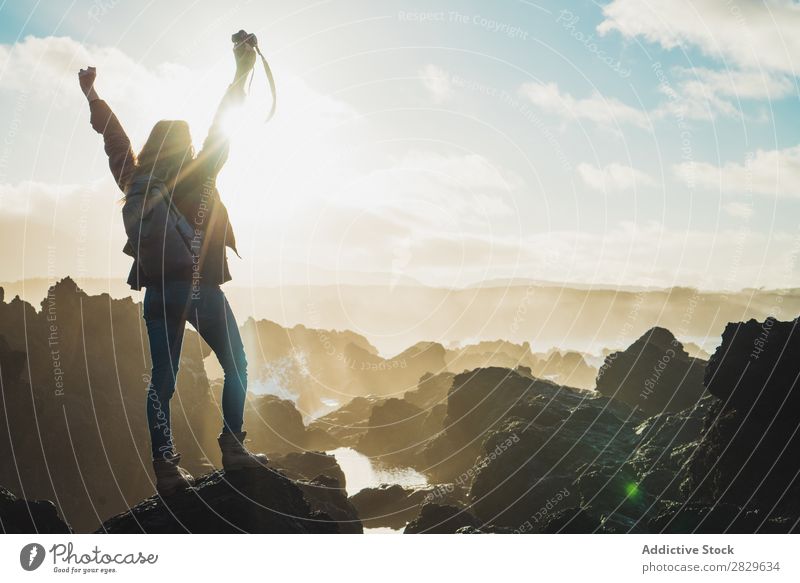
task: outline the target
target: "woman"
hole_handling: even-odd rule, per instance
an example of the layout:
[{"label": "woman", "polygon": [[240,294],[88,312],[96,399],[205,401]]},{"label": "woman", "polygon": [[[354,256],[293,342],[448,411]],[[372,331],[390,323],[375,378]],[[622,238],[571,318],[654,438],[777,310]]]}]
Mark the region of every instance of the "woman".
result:
[{"label": "woman", "polygon": [[235,240],[226,211],[216,188],[216,177],[228,157],[228,140],[221,127],[221,120],[226,110],[243,102],[245,80],[254,66],[256,55],[253,47],[243,42],[234,47],[236,73],[219,106],[201,151],[195,156],[188,125],[185,121],[163,120],[156,123],[139,154],[134,155],[129,138],[108,105],[100,99],[94,87],[96,72],[92,66],[79,72],[80,85],[89,103],[91,126],[103,137],[111,171],[120,189],[126,194],[134,182],[153,179],[165,183],[175,205],[191,225],[202,232],[202,247],[198,249],[195,265],[185,271],[148,279],[135,258],[128,280],[133,289],[146,288],[143,308],[152,359],[152,374],[147,393],[147,419],[150,433],[157,493],[167,495],[191,486],[194,477],[179,465],[181,457],[174,449],[170,420],[170,399],[174,393],[186,321],[190,322],[216,354],[224,371],[222,401],[223,427],[218,439],[222,452],[222,465],[227,470],[264,466],[267,462],[266,455],[249,452],[243,445],[246,434],[242,429],[247,380],[245,351],[233,313],[220,286],[231,279],[227,264],[226,247],[236,251]]}]

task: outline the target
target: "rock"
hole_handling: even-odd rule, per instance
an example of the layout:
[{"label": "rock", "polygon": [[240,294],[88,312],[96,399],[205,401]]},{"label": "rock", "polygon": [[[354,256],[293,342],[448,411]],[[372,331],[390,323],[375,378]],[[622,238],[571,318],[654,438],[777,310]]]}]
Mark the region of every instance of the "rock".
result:
[{"label": "rock", "polygon": [[313,480],[306,482],[297,482],[303,492],[307,501],[313,510],[328,516],[338,524],[340,534],[363,534],[363,528],[358,511],[348,498],[346,492],[335,478],[322,475]]},{"label": "rock", "polygon": [[536,359],[532,354],[530,344],[526,342],[518,344],[504,340],[484,341],[447,350],[445,358],[448,371],[456,374],[480,368],[496,367],[513,369],[519,366],[525,366],[532,367]]},{"label": "rock", "polygon": [[594,389],[598,370],[587,363],[582,354],[572,351],[564,351],[552,350],[544,355],[534,355],[535,360],[531,371],[532,375],[538,378],[550,380],[560,384],[572,387],[587,389]]},{"label": "rock", "polygon": [[789,533],[798,532],[798,524],[796,520],[770,519],[761,512],[753,510],[747,511],[738,506],[727,504],[710,505],[701,503],[676,504],[648,522],[650,532],[682,534],[686,533],[703,534],[720,534]]},{"label": "rock", "polygon": [[342,527],[328,515],[311,509],[300,486],[274,470],[259,468],[232,472],[216,471],[198,478],[195,487],[168,497],[152,496],[125,512],[105,521],[97,533],[148,533],[152,534],[185,533],[227,534],[234,533],[341,533]]},{"label": "rock", "polygon": [[333,436],[341,446],[354,447],[367,430],[372,408],[384,400],[370,395],[369,397],[356,397],[343,406],[328,414],[316,420],[309,425],[309,430],[318,430]]},{"label": "rock", "polygon": [[372,395],[395,396],[415,387],[419,378],[426,373],[444,370],[444,347],[435,343],[419,343],[386,360],[363,336],[351,332],[309,328],[299,325],[289,329],[265,320],[257,322],[249,319],[241,329],[249,362],[249,373],[254,384],[277,385],[286,393],[297,395],[297,407],[306,416],[311,416],[326,407],[326,401],[345,402],[349,399]]},{"label": "rock", "polygon": [[667,411],[679,411],[692,406],[698,401],[704,392],[703,379],[705,361],[689,357],[682,345],[668,329],[656,327],[651,329],[624,351],[610,354],[598,372],[596,383],[597,391],[606,396],[623,401],[629,405],[634,406],[651,415]]},{"label": "rock", "polygon": [[517,532],[522,533],[535,532],[549,534],[577,534],[600,533],[610,533],[604,526],[602,519],[598,517],[584,508],[576,507],[571,507],[558,510],[550,516],[546,517],[538,528],[533,527],[526,529],[524,524]]},{"label": "rock", "polygon": [[762,323],[751,320],[745,323],[728,324],[722,336],[722,342],[709,361],[705,381],[709,391],[720,398],[707,415],[702,438],[691,456],[684,492],[690,503],[722,504],[744,508],[743,513],[758,512],[761,521],[784,522],[800,519],[800,483],[797,479],[800,468],[800,432],[796,429],[800,423],[800,390],[796,381],[800,373],[800,335],[797,328],[798,320],[786,322],[769,319]]},{"label": "rock", "polygon": [[696,405],[676,413],[662,413],[649,417],[635,429],[635,433],[642,437],[642,441],[625,464],[625,468],[638,477],[637,484],[661,500],[683,500],[681,489],[688,476],[689,459],[697,447],[706,421],[719,399],[707,392]]},{"label": "rock", "polygon": [[449,391],[452,385],[455,375],[451,373],[445,373],[435,374],[429,373],[420,378],[418,385],[414,390],[408,391],[404,394],[403,399],[409,403],[423,410],[429,410],[442,405],[446,405],[447,397]]},{"label": "rock", "polygon": [[54,504],[48,500],[41,500],[31,501],[18,499],[13,493],[0,485],[0,526],[4,534],[65,534],[72,533],[72,529],[60,518]]},{"label": "rock", "polygon": [[409,523],[404,530],[404,534],[452,534],[465,527],[479,528],[482,524],[478,519],[465,509],[454,506],[430,503],[423,506],[418,517]]},{"label": "rock", "polygon": [[432,501],[442,504],[456,502],[458,498],[458,493],[448,485],[433,486],[424,488],[405,488],[397,484],[390,485],[384,484],[376,488],[365,488],[349,498],[357,510],[363,524],[368,528],[386,527],[397,529],[404,527],[406,523],[418,516],[423,504]]},{"label": "rock", "polygon": [[244,414],[244,425],[247,431],[248,446],[256,450],[270,454],[283,454],[302,451],[307,447],[308,436],[302,417],[292,401],[267,394],[250,396]]},{"label": "rock", "polygon": [[301,480],[310,481],[321,476],[334,479],[340,488],[346,488],[346,478],[344,473],[336,460],[335,456],[318,451],[291,452],[283,456],[270,456],[270,466],[277,468],[288,477],[293,480]]},{"label": "rock", "polygon": [[404,466],[410,466],[418,461],[418,452],[425,446],[427,439],[442,427],[435,424],[426,424],[428,413],[402,399],[390,398],[374,406],[371,411],[367,430],[359,439],[356,449],[375,458],[378,462]]},{"label": "rock", "polygon": [[[8,303],[0,302],[0,336],[6,340],[0,351],[2,403],[6,413],[0,416],[0,483],[28,498],[54,500],[67,523],[78,532],[91,532],[108,516],[124,511],[132,502],[153,494],[153,479],[149,462],[149,438],[145,416],[145,394],[150,372],[149,353],[140,306],[128,298],[116,301],[105,294],[88,296],[68,277],[50,287],[39,311],[17,297]],[[172,406],[174,439],[190,472],[201,471],[209,461],[219,464],[219,449],[215,441],[220,426],[219,407],[210,390],[202,361],[208,350],[193,331],[187,329],[181,358],[177,392]]]}]

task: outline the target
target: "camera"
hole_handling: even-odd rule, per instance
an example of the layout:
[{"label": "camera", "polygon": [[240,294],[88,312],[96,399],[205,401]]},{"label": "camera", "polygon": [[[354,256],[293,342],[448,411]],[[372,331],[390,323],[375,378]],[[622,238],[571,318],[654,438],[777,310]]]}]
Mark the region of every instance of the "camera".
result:
[{"label": "camera", "polygon": [[231,38],[232,42],[237,46],[243,43],[245,43],[253,48],[257,48],[257,39],[255,34],[249,33],[243,30],[239,30],[238,32],[233,34]]}]

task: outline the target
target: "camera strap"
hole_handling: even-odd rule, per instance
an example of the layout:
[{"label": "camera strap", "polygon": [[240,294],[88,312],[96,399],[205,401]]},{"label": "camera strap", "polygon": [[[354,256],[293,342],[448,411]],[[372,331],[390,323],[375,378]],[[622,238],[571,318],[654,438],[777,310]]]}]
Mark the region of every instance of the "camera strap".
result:
[{"label": "camera strap", "polygon": [[[276,89],[273,75],[270,67],[266,59],[261,52],[257,45],[254,47],[261,60],[266,75],[270,90],[272,99],[272,104],[267,116],[265,123],[271,120],[275,113],[277,102]],[[248,92],[252,83],[254,75],[254,69],[248,85]]]}]

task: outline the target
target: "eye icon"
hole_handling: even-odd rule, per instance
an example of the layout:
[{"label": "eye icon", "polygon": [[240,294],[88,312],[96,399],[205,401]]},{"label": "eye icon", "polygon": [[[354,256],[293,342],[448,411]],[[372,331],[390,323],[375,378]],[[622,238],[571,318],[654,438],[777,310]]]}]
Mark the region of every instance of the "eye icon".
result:
[{"label": "eye icon", "polygon": [[23,547],[20,553],[20,563],[23,569],[27,571],[32,571],[41,566],[45,558],[45,550],[43,546],[37,543],[29,543]]}]

